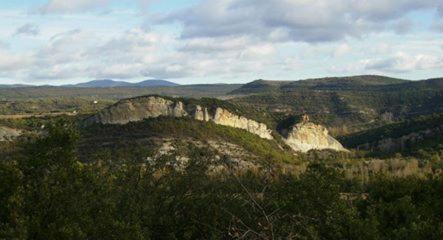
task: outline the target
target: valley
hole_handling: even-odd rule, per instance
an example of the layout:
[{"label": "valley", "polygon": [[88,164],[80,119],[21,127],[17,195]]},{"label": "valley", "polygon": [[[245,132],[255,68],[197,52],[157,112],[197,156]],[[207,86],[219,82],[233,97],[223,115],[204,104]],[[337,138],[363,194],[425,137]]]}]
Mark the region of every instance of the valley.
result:
[{"label": "valley", "polygon": [[3,1],[0,7],[0,240],[310,240],[443,240],[443,0],[191,0],[39,0]]},{"label": "valley", "polygon": [[[412,223],[398,223],[393,229],[386,221],[385,211],[402,220],[396,211],[406,211],[421,227],[413,232],[424,238],[440,234],[427,229],[434,223],[441,225],[439,212],[441,196],[441,175],[443,171],[443,79],[412,81],[376,76],[357,76],[342,78],[311,79],[298,81],[256,81],[242,85],[197,85],[150,88],[117,87],[107,88],[71,88],[21,87],[0,91],[5,100],[0,104],[0,180],[4,183],[0,200],[7,204],[0,211],[8,220],[6,225],[0,226],[0,234],[20,234],[26,228],[37,233],[44,230],[28,222],[18,223],[14,221],[39,212],[43,208],[65,220],[82,224],[80,234],[84,232],[91,236],[115,235],[107,228],[89,228],[89,221],[96,221],[105,226],[114,226],[118,220],[126,223],[128,227],[120,226],[118,232],[127,237],[134,226],[136,234],[157,238],[166,231],[182,237],[184,227],[193,226],[188,239],[207,237],[214,234],[221,238],[231,234],[248,234],[241,222],[245,221],[266,240],[273,234],[285,236],[295,233],[305,234],[306,225],[327,238],[357,237],[366,234],[376,238],[390,239],[398,234],[399,228],[409,228]],[[307,219],[302,224],[288,212]],[[86,212],[100,210],[99,219]],[[204,206],[212,212],[209,216],[197,206]],[[322,232],[332,226],[334,231]],[[80,220],[70,219],[81,214]],[[321,222],[330,217],[331,223]],[[209,224],[202,226],[201,218]],[[65,205],[72,207],[61,212]],[[269,231],[270,226],[276,229],[274,233]],[[391,201],[384,196],[393,196]],[[19,196],[25,200],[15,200]]]},{"label": "valley", "polygon": [[[122,141],[133,142],[138,147],[138,141],[149,142],[154,138],[154,142],[141,147],[137,152],[152,152],[166,142],[183,141],[178,145],[201,145],[218,152],[218,157],[230,157],[229,150],[214,146],[233,146],[244,154],[235,157],[245,162],[251,157],[263,160],[272,156],[289,163],[309,163],[313,157],[330,164],[342,161],[347,167],[349,162],[379,161],[391,159],[404,160],[397,154],[404,154],[423,164],[415,170],[418,174],[429,172],[429,166],[435,166],[441,157],[440,142],[441,119],[439,115],[443,110],[443,79],[411,81],[371,75],[353,77],[312,79],[297,81],[271,81],[259,80],[243,85],[187,85],[164,87],[137,88],[120,86],[108,88],[70,88],[23,87],[13,88],[16,97],[2,103],[0,107],[5,114],[0,116],[1,125],[25,133],[37,133],[54,120],[66,118],[81,130],[83,146],[99,144],[95,149],[110,149],[105,146],[119,146]],[[420,159],[423,145],[429,145],[433,161]],[[92,151],[80,149],[88,163],[92,161]],[[88,133],[103,128],[110,132],[104,135],[102,130],[92,135]],[[125,152],[124,147],[132,144],[126,143],[111,155],[120,151]],[[140,161],[146,157],[133,158],[132,161]],[[186,130],[186,124],[190,126],[191,131]],[[224,136],[223,131],[230,133]],[[167,134],[169,129],[173,134]]]}]

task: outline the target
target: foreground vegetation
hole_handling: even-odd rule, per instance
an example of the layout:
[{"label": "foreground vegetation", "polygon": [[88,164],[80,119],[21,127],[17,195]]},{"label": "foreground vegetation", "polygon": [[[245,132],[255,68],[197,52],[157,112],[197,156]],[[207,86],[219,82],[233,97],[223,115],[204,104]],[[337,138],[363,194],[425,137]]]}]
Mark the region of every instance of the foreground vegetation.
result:
[{"label": "foreground vegetation", "polygon": [[338,171],[319,162],[311,163],[306,172],[298,176],[267,166],[257,172],[239,172],[227,165],[222,173],[211,171],[212,153],[204,149],[195,148],[186,167],[181,169],[172,167],[171,162],[175,161],[174,156],[165,156],[157,161],[143,163],[127,162],[116,164],[99,161],[88,164],[79,162],[76,151],[79,134],[64,121],[49,126],[47,135],[24,140],[16,147],[14,156],[6,161],[0,161],[0,239],[283,239],[443,239],[443,177],[436,175],[425,177],[388,178],[381,175],[374,176],[366,183],[348,180]]}]

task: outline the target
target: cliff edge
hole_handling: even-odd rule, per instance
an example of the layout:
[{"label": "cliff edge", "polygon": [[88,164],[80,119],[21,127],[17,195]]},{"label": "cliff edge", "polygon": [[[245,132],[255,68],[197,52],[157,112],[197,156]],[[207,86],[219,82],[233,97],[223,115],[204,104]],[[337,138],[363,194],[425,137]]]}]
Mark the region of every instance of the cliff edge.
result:
[{"label": "cliff edge", "polygon": [[103,110],[86,120],[87,126],[94,123],[107,124],[125,124],[131,122],[141,121],[145,119],[155,118],[163,116],[166,117],[190,117],[199,121],[211,121],[217,124],[246,130],[265,139],[273,139],[271,130],[264,124],[233,113],[226,109],[215,106],[207,107],[196,104],[186,104],[180,100],[165,98],[157,96],[146,96],[122,100],[115,104]]}]

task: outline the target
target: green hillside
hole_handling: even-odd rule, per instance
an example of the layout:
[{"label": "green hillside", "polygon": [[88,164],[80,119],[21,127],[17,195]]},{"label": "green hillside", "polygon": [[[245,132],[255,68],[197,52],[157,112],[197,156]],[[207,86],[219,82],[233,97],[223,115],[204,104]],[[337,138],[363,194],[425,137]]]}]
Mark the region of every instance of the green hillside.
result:
[{"label": "green hillside", "polygon": [[[203,148],[194,147],[188,163],[180,168],[170,164],[178,161],[173,156],[162,158],[155,162],[125,161],[125,153],[134,153],[130,147],[120,155],[108,157],[119,151],[96,155],[97,161],[88,164],[80,159],[78,143],[82,136],[66,122],[60,122],[49,127],[46,134],[18,143],[9,161],[0,161],[0,238],[10,239],[235,239],[246,236],[242,239],[292,239],[296,236],[302,239],[408,239],[411,235],[415,239],[441,239],[443,232],[442,213],[443,179],[437,175],[395,177],[382,174],[368,174],[367,178],[347,178],[337,166],[333,167],[320,162],[311,162],[300,175],[289,169],[280,169],[271,164],[258,170],[239,173],[231,168],[218,172],[209,164],[215,153]],[[203,129],[185,128],[175,131],[176,122],[163,126],[174,133]],[[101,130],[92,130],[99,138],[109,133],[109,127]],[[125,131],[114,132],[124,134],[135,126],[128,125]],[[123,162],[117,165],[113,158],[120,158]],[[400,162],[396,161],[389,168],[398,167]],[[146,157],[145,152],[138,152],[139,157]],[[354,169],[365,169],[361,165]]]},{"label": "green hillside", "polygon": [[402,136],[407,135],[411,133],[422,131],[428,129],[432,129],[437,128],[443,124],[443,113],[426,116],[421,116],[417,118],[406,121],[390,124],[377,128],[353,134],[346,136],[340,137],[344,144],[350,147],[354,147],[362,144],[367,143],[379,141],[385,138],[398,138]]},{"label": "green hillside", "polygon": [[410,82],[407,80],[392,78],[384,76],[370,75],[360,75],[362,76],[340,77],[334,77],[310,79],[294,81],[281,81],[261,80],[257,80],[242,86],[242,87],[231,92],[231,94],[247,94],[268,93],[282,91],[289,91],[304,90],[308,89],[313,90],[367,90],[369,88],[373,89],[382,86],[402,84]]},{"label": "green hillside", "polygon": [[229,93],[232,94],[242,94],[263,93],[268,93],[280,90],[280,87],[286,84],[290,83],[290,81],[281,81],[261,80],[255,80],[255,81],[248,83],[233,91]]},{"label": "green hillside", "polygon": [[123,156],[130,159],[132,157],[137,158],[136,154],[142,152],[148,153],[154,151],[158,146],[153,140],[171,139],[176,140],[185,140],[178,145],[184,147],[183,151],[186,152],[186,146],[197,145],[201,144],[206,145],[208,141],[213,140],[219,142],[231,143],[238,146],[247,153],[247,158],[261,161],[272,160],[278,162],[294,163],[296,159],[293,153],[279,143],[279,139],[275,140],[266,140],[244,130],[217,125],[211,122],[203,122],[185,118],[178,118],[162,117],[160,118],[150,119],[139,122],[130,123],[125,125],[93,125],[82,130],[82,141],[80,145],[80,151],[84,157],[84,160],[89,161],[91,156],[96,153],[97,149],[110,153],[109,158],[116,159]]},{"label": "green hillside", "polygon": [[[407,81],[383,77],[371,76],[362,76],[346,78],[333,78],[314,80],[306,80],[278,86],[272,91],[265,91],[261,93],[257,90],[246,96],[240,96],[229,100],[246,108],[257,109],[270,115],[269,119],[273,119],[274,126],[291,117],[302,114],[308,113],[314,121],[321,123],[329,127],[334,135],[343,135],[354,132],[381,126],[385,124],[408,119],[421,115],[443,112],[443,79],[435,79],[419,81]],[[368,83],[375,79],[371,84]]]},{"label": "green hillside", "polygon": [[378,86],[382,86],[402,84],[408,82],[407,80],[392,78],[383,76],[371,75],[361,75],[363,76],[341,77],[332,77],[326,78],[310,79],[297,81],[287,84],[281,86],[281,90],[288,91],[295,90],[299,88],[306,88],[316,90],[364,90],[368,88],[368,87],[373,88]]},{"label": "green hillside", "polygon": [[370,147],[375,147],[386,139],[397,139],[404,138],[404,146],[397,146],[393,145],[391,149],[386,149],[386,152],[378,151],[375,153],[382,154],[396,152],[400,152],[407,155],[423,156],[425,153],[428,157],[435,154],[443,156],[443,113],[424,116],[422,116],[409,120],[387,125],[377,128],[364,131],[341,137],[339,140],[348,148],[356,148],[360,146],[366,145]]}]

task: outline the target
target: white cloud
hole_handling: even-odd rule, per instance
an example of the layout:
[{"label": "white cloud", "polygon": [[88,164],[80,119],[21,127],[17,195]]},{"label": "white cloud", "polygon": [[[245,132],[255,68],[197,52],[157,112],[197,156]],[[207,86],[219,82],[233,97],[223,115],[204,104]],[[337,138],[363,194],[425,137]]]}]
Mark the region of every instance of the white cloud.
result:
[{"label": "white cloud", "polygon": [[339,57],[343,56],[352,51],[352,48],[346,43],[344,43],[340,45],[334,52],[334,57]]},{"label": "white cloud", "polygon": [[434,10],[437,9],[439,4],[441,3],[440,0],[388,0],[390,1],[382,0],[363,0],[355,1],[351,0],[347,2],[349,2],[352,9],[352,13],[360,17],[369,19],[376,22],[381,21],[396,19],[406,15],[407,14],[412,11],[420,10],[425,9],[430,9]]},{"label": "white cloud", "polygon": [[246,59],[256,59],[264,57],[271,56],[276,53],[276,48],[271,44],[262,44],[258,45],[255,45],[246,47],[240,54],[240,57]]},{"label": "white cloud", "polygon": [[29,24],[25,24],[16,29],[14,35],[26,35],[35,36],[39,34],[39,28],[38,26],[34,24],[28,23]]},{"label": "white cloud", "polygon": [[419,10],[435,10],[438,6],[439,0],[393,0],[389,1],[383,0],[320,0],[316,1],[298,0],[224,0],[214,1],[204,0],[203,2],[192,8],[175,12],[157,19],[158,23],[165,23],[177,21],[183,24],[182,38],[194,38],[236,36],[249,36],[272,41],[294,41],[317,42],[334,41],[342,39],[348,36],[357,37],[376,31],[391,29],[401,33],[406,32],[412,25],[408,17],[408,13]]},{"label": "white cloud", "polygon": [[7,50],[4,50],[0,49],[0,77],[13,77],[17,78],[21,76],[23,72],[30,68],[34,63],[34,59],[31,53],[14,53]]},{"label": "white cloud", "polygon": [[8,46],[9,45],[5,42],[0,40],[0,51],[2,49],[6,49]]},{"label": "white cloud", "polygon": [[76,29],[68,31],[53,36],[49,42],[36,51],[35,55],[39,60],[41,66],[50,66],[59,65],[67,63],[80,61],[84,60],[83,56],[87,48],[95,45],[95,41],[93,39],[94,35],[84,32],[79,29]]},{"label": "white cloud", "polygon": [[[8,21],[0,25],[0,33],[5,46],[0,43],[0,77],[32,82],[37,81],[49,83],[53,82],[86,80],[96,78],[138,79],[145,78],[185,78],[203,82],[221,79],[233,82],[250,80],[256,78],[299,78],[303,76],[311,77],[330,74],[330,68],[337,74],[396,73],[416,74],[421,70],[430,70],[420,72],[420,77],[429,72],[434,75],[442,74],[440,32],[443,28],[436,22],[432,29],[416,29],[423,21],[411,12],[418,10],[432,19],[441,20],[436,13],[437,1],[399,0],[317,0],[219,0],[215,1],[203,0],[192,7],[154,19],[146,12],[139,13],[133,9],[116,9],[117,0],[64,1],[50,0],[40,9],[43,14],[3,14]],[[152,0],[124,0],[130,7],[149,8]],[[20,34],[39,34],[32,38],[14,37],[13,32]],[[113,9],[106,15],[97,15],[95,11]],[[138,27],[143,20],[150,26],[145,29]],[[50,13],[63,14],[76,14],[65,16],[51,16]],[[182,27],[168,24],[172,22],[180,22]],[[411,32],[415,34],[396,35]],[[161,22],[167,25],[156,25]]]},{"label": "white cloud", "polygon": [[[106,78],[129,79],[146,77],[165,78],[179,78],[195,76],[220,75],[244,71],[256,71],[260,69],[249,60],[259,57],[268,56],[274,52],[274,48],[269,45],[255,45],[241,49],[241,51],[216,51],[211,54],[199,54],[195,52],[177,51],[180,42],[168,35],[162,35],[152,32],[147,32],[137,29],[125,31],[113,38],[102,38],[97,34],[77,29],[57,34],[45,45],[26,55],[2,54],[4,58],[0,58],[0,76],[7,76],[33,82],[58,80],[62,79],[66,80],[80,78]],[[178,46],[170,51],[171,46]]]},{"label": "white cloud", "polygon": [[413,23],[409,18],[402,18],[393,22],[392,27],[394,31],[395,32],[399,34],[404,34],[410,32],[413,27],[414,24]]},{"label": "white cloud", "polygon": [[391,52],[392,50],[392,46],[390,44],[382,42],[382,43],[377,44],[372,50],[372,52],[376,53],[377,54],[386,54]]},{"label": "white cloud", "polygon": [[[111,11],[110,6],[114,3],[119,3],[124,2],[121,0],[48,0],[44,5],[40,6],[36,11],[43,14],[67,14],[82,13],[90,11],[101,11],[104,13],[110,13]],[[159,0],[124,0],[126,4],[131,2],[135,3],[138,8],[142,13],[146,14],[151,4]]]},{"label": "white cloud", "polygon": [[39,10],[40,13],[47,14],[65,14],[81,12],[100,9],[107,6],[109,2],[108,0],[49,0],[49,2],[42,6]]},{"label": "white cloud", "polygon": [[217,58],[238,58],[239,60],[244,59],[254,59],[267,56],[270,56],[276,53],[276,48],[273,44],[256,41],[252,39],[245,37],[225,37],[220,39],[208,38],[197,38],[193,39],[185,40],[185,44],[179,48],[179,51],[185,53],[195,55],[210,55],[206,57],[212,57],[217,56]]},{"label": "white cloud", "polygon": [[142,9],[144,11],[156,0],[137,0],[139,5]]},{"label": "white cloud", "polygon": [[443,32],[443,19],[438,19],[437,21],[436,19],[432,25],[432,28],[437,31],[442,32]]},{"label": "white cloud", "polygon": [[289,57],[285,58],[281,67],[284,71],[294,71],[295,69],[299,69],[304,66],[303,65],[301,60],[295,57]]},{"label": "white cloud", "polygon": [[215,52],[224,51],[231,51],[233,50],[238,51],[242,49],[250,43],[250,39],[245,37],[241,37],[235,38],[227,37],[223,39],[205,38],[197,38],[188,40],[179,50],[185,52],[191,52],[206,53],[211,54]]},{"label": "white cloud", "polygon": [[398,52],[393,56],[387,58],[383,58],[363,60],[362,63],[365,69],[370,70],[378,70],[378,71],[395,73],[408,72],[418,70],[426,70],[439,68],[443,68],[443,59],[441,56],[437,56],[421,54],[413,55],[402,52]]}]

